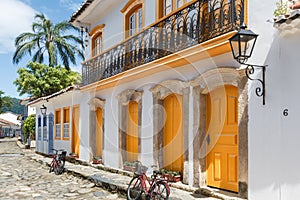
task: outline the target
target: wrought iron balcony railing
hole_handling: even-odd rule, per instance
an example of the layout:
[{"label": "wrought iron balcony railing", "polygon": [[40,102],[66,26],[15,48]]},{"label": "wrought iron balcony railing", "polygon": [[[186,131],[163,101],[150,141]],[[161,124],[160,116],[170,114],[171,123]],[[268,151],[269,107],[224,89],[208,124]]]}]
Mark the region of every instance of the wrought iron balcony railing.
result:
[{"label": "wrought iron balcony railing", "polygon": [[198,0],[192,2],[177,12],[165,17],[153,25],[147,28],[107,51],[83,63],[82,70],[82,77],[83,85],[87,85],[112,76],[130,69],[147,63],[187,48],[203,42],[233,30],[237,30],[243,22],[244,16],[244,0]]}]

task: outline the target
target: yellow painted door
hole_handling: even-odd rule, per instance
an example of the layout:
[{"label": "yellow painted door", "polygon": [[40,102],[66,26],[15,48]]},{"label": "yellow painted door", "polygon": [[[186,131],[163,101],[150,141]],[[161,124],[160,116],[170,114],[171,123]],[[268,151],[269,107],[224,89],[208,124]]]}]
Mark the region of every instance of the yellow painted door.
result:
[{"label": "yellow painted door", "polygon": [[127,156],[126,160],[130,162],[137,160],[138,160],[138,103],[136,102],[131,101],[128,105],[127,122],[127,126],[126,145]]},{"label": "yellow painted door", "polygon": [[232,86],[224,86],[216,89],[207,95],[207,122],[206,126],[207,130],[207,152],[208,154],[206,159],[207,169],[207,185],[219,188],[238,192],[238,91],[236,87]]},{"label": "yellow painted door", "polygon": [[101,108],[97,108],[96,113],[96,156],[98,157],[102,157],[103,141],[103,119],[102,121],[103,117],[103,112]]},{"label": "yellow painted door", "polygon": [[183,124],[182,117],[182,96],[173,94],[164,99],[165,116],[164,118],[165,122],[164,131],[164,165],[167,170],[183,172],[183,129],[182,122]]},{"label": "yellow painted door", "polygon": [[71,148],[73,153],[77,154],[79,157],[80,149],[80,141],[79,132],[80,134],[79,127],[80,109],[80,107],[79,106],[75,106],[73,107],[72,122],[72,148]]}]

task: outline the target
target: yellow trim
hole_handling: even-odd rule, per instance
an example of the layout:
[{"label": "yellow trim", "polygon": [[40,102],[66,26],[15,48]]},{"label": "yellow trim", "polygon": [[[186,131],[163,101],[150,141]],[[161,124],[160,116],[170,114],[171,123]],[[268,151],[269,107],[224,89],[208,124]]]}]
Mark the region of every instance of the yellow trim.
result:
[{"label": "yellow trim", "polygon": [[174,13],[179,11],[179,9],[181,9],[192,3],[190,2],[194,2],[198,0],[193,0],[189,2],[186,1],[188,0],[182,0],[184,1],[182,6],[178,8],[177,7],[177,0],[171,0],[172,6],[172,12],[166,15],[164,15],[164,1],[166,0],[156,0],[156,19],[157,21],[166,16],[168,16],[174,14]]},{"label": "yellow trim", "polygon": [[247,25],[248,23],[248,0],[244,0],[244,14],[245,18],[244,16],[244,21]]},{"label": "yellow trim", "polygon": [[57,125],[56,121],[57,115],[57,111],[59,111],[60,115],[60,119],[59,123],[61,126],[61,117],[62,115],[61,108],[55,110],[54,123],[55,121],[54,126],[55,124],[54,129],[55,136],[54,139],[57,140],[61,140],[62,136],[62,127],[61,130],[61,136],[59,137],[57,137],[56,130],[56,123]]},{"label": "yellow trim", "polygon": [[93,37],[93,35],[99,32],[102,32],[105,26],[105,24],[100,24],[102,25],[98,25],[93,28],[89,33],[90,36]]},{"label": "yellow trim", "polygon": [[[142,9],[142,27],[146,26],[145,25],[145,11],[144,0],[129,0],[127,4],[120,10],[123,14],[123,21],[124,37],[124,41],[127,37],[128,39],[128,32],[129,26],[128,19],[130,14],[134,12],[132,11],[139,7],[143,8]],[[138,32],[135,34],[134,34],[135,36]],[[141,31],[144,30],[143,28]]]},{"label": "yellow trim", "polygon": [[[98,56],[100,54],[102,54],[104,47],[104,43],[103,36],[105,24],[101,24],[101,25],[96,26],[91,30],[89,34],[91,38],[91,44],[90,46],[91,50],[91,57]],[[93,55],[94,53],[94,51],[93,51],[95,47],[94,48],[95,44],[94,46],[95,39],[96,39],[100,36],[101,38],[101,52],[99,54],[95,55]]]},{"label": "yellow trim", "polygon": [[[70,138],[70,107],[68,106],[69,107],[65,107],[61,110],[63,110],[63,114],[62,127],[63,131],[62,132],[62,139],[65,140],[69,140]],[[69,123],[69,135],[68,133],[69,137],[65,138],[64,135],[64,124],[67,123]],[[65,122],[64,115],[65,117],[65,110],[68,110],[69,112],[69,119],[68,117],[69,121],[67,122]]]},{"label": "yellow trim", "polygon": [[237,31],[233,31],[210,40],[189,48],[162,58],[158,59],[154,61],[129,70],[108,78],[85,86],[81,87],[81,90],[85,91],[92,90],[99,90],[106,89],[112,87],[134,80],[156,73],[173,68],[179,67],[212,57],[220,55],[226,53],[231,52],[230,45],[228,39],[234,35]]}]

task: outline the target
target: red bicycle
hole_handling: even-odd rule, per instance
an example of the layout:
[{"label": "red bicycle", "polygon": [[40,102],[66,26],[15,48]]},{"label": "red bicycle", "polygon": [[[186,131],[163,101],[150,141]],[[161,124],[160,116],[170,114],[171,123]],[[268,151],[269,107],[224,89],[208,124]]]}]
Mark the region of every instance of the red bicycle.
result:
[{"label": "red bicycle", "polygon": [[[67,152],[63,150],[61,150],[51,149],[56,152],[55,153],[53,156],[52,163],[51,161],[50,166],[49,173],[53,172],[57,175],[61,174],[64,170],[65,161],[66,155]],[[60,152],[62,153],[59,153]]]},{"label": "red bicycle", "polygon": [[140,161],[136,161],[135,166],[135,171],[134,176],[130,182],[127,191],[127,199],[130,200],[135,200],[140,199],[143,193],[146,195],[147,199],[160,199],[167,200],[170,194],[170,188],[166,180],[160,177],[161,172],[157,170],[153,170],[153,175],[152,173],[151,178],[147,177],[146,172],[148,168],[147,167],[142,165]]}]

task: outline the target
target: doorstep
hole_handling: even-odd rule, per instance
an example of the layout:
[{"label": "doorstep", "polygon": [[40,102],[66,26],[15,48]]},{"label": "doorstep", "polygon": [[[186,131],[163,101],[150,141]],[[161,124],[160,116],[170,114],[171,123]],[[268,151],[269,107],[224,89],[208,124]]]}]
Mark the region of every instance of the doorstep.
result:
[{"label": "doorstep", "polygon": [[[237,193],[222,190],[215,188],[205,187],[199,188],[191,186],[184,184],[180,181],[178,182],[168,182],[168,184],[172,187],[177,189],[182,190],[196,194],[204,195],[205,196],[212,197],[224,200],[245,200],[244,198],[240,198]],[[120,169],[108,167],[101,164],[95,164],[89,163],[82,161],[84,165],[88,164],[88,165],[93,167],[97,169],[103,170],[108,172],[115,173],[131,177],[133,176],[133,173],[131,172]]]},{"label": "doorstep", "polygon": [[[99,186],[113,192],[117,192],[126,195],[127,188],[130,181],[134,173],[120,169],[108,167],[101,164],[92,164],[82,160],[76,159],[76,164],[66,162],[65,167],[67,173],[81,177],[89,180],[93,182],[97,186]],[[201,188],[201,189],[189,186],[180,182],[170,183],[169,184],[171,187],[171,195],[170,199],[197,199],[201,198],[206,199],[212,199],[237,200],[242,200],[239,198],[235,197],[230,193],[222,193],[216,189],[206,188]],[[52,159],[44,155],[39,154],[35,153],[28,155],[34,160],[45,165],[49,165]]]}]

